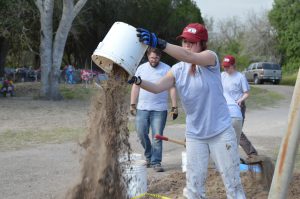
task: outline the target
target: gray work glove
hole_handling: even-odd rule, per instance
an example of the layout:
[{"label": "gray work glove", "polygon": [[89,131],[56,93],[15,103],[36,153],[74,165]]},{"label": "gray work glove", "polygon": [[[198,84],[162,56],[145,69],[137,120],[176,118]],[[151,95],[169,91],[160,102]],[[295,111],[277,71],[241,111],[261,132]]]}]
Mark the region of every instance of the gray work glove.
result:
[{"label": "gray work glove", "polygon": [[132,116],[136,116],[137,109],[136,108],[136,104],[131,104],[130,107],[130,113]]},{"label": "gray work glove", "polygon": [[172,107],[170,113],[170,115],[174,121],[178,116],[178,107]]}]

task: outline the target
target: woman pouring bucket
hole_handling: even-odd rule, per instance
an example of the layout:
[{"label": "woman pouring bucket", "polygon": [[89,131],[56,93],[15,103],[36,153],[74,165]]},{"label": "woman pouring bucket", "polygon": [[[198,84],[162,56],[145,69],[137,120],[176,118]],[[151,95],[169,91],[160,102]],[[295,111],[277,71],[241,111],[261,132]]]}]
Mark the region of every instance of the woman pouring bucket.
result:
[{"label": "woman pouring bucket", "polygon": [[186,26],[181,35],[177,38],[182,40],[182,46],[173,45],[157,37],[155,33],[152,33],[145,29],[139,28],[137,29],[139,41],[149,46],[160,49],[171,56],[181,61],[173,66],[169,72],[156,84],[143,80],[139,77],[134,76],[127,82],[131,84],[134,83],[144,89],[154,93],[159,93],[169,89],[175,85],[186,113],[186,145],[187,157],[186,186],[183,191],[183,195],[188,199],[205,198],[205,183],[208,170],[209,157],[211,157],[222,177],[226,190],[227,198],[234,199],[242,199],[246,198],[242,186],[240,177],[238,148],[234,130],[231,125],[231,121],[226,102],[223,93],[220,74],[220,64],[216,53],[207,49],[206,43],[208,39],[207,29],[202,25],[197,23],[193,23]]}]

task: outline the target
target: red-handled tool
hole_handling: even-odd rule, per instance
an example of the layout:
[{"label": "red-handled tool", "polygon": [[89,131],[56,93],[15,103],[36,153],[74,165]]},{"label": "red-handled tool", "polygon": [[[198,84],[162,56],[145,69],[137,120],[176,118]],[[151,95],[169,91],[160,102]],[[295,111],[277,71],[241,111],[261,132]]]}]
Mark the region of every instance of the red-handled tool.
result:
[{"label": "red-handled tool", "polygon": [[162,136],[158,134],[156,134],[155,137],[156,139],[172,142],[177,144],[184,145],[185,147],[185,142],[172,139],[168,138],[169,137]]}]

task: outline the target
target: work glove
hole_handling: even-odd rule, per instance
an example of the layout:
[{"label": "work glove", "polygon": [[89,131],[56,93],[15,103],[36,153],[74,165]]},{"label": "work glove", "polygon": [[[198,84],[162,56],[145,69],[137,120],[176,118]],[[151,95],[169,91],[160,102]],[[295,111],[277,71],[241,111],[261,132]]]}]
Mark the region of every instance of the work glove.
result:
[{"label": "work glove", "polygon": [[136,104],[131,104],[130,107],[130,113],[132,116],[136,116],[137,109],[136,108]]},{"label": "work glove", "polygon": [[178,107],[172,107],[170,112],[170,116],[172,116],[172,119],[175,120],[178,116]]},{"label": "work glove", "polygon": [[139,41],[142,42],[147,45],[151,47],[161,49],[159,50],[164,50],[166,48],[167,42],[164,40],[157,37],[155,33],[152,33],[145,29],[141,28],[137,28],[136,31],[138,32],[137,37],[139,37]]},{"label": "work glove", "polygon": [[126,82],[130,83],[128,84],[133,84],[133,83],[137,85],[140,85],[142,82],[142,80],[140,76],[136,77],[137,76],[132,76],[132,78]]},{"label": "work glove", "polygon": [[239,106],[242,107],[243,101],[244,100],[240,99],[236,101]]}]

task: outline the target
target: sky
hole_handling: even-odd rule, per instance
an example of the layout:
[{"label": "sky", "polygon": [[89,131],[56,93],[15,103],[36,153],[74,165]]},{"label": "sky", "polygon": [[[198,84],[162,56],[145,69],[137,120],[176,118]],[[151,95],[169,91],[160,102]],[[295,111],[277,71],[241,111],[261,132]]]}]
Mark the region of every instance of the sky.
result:
[{"label": "sky", "polygon": [[214,21],[225,20],[223,19],[230,18],[236,16],[242,20],[246,18],[247,14],[251,12],[258,13],[260,13],[265,10],[269,10],[272,8],[273,0],[195,0],[195,1],[197,5],[200,9],[202,16],[203,17],[208,18],[213,17]]}]

